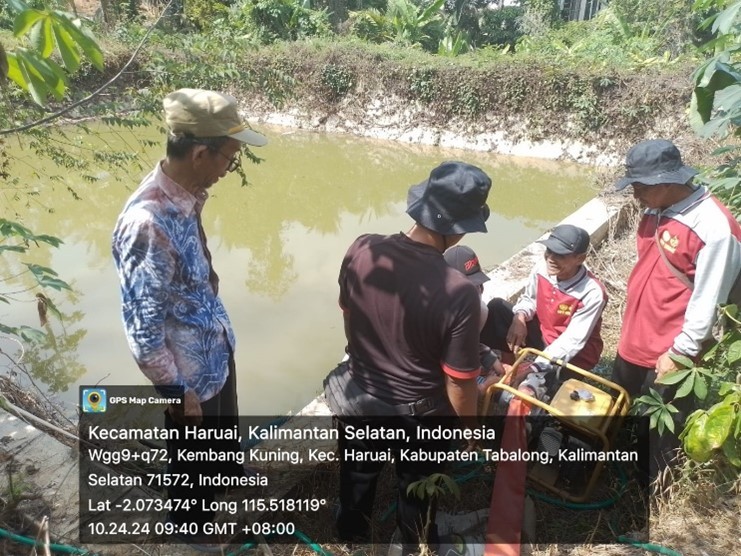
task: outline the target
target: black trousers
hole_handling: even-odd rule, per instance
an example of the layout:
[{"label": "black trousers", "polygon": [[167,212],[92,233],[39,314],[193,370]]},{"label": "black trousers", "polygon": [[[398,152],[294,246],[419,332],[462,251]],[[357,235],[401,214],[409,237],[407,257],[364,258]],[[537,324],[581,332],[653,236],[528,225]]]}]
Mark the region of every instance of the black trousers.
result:
[{"label": "black trousers", "polygon": [[[188,509],[179,508],[170,512],[170,519],[176,523],[198,523],[201,531],[204,523],[213,521],[214,511],[202,509],[204,504],[208,507],[218,489],[210,486],[199,486],[199,477],[232,476],[241,476],[244,472],[242,464],[234,461],[187,461],[187,455],[193,453],[226,454],[237,454],[241,448],[238,440],[202,440],[185,438],[185,426],[174,422],[167,411],[165,413],[165,425],[167,429],[176,429],[179,433],[179,439],[168,441],[167,445],[169,460],[168,473],[187,474],[194,486],[176,485],[168,488],[168,496],[171,501],[197,499],[197,505]],[[213,398],[201,403],[204,418],[200,426],[195,427],[198,431],[217,430],[233,430],[239,424],[236,388],[236,374],[233,356],[230,356],[228,378],[221,391]],[[193,430],[194,426],[188,426],[188,430]]]},{"label": "black trousers", "polygon": [[[494,298],[488,304],[488,313],[487,320],[480,334],[480,342],[493,349],[496,349],[506,353],[512,353],[506,341],[507,334],[514,318],[513,305],[505,300],[498,298]],[[540,324],[536,315],[532,320],[527,323],[527,334],[525,342],[526,346],[542,350],[545,346],[540,329]]]},{"label": "black trousers", "polygon": [[[675,429],[674,433],[665,429],[663,434],[659,436],[658,429],[649,429],[649,418],[641,417],[638,426],[637,434],[639,446],[638,465],[639,471],[645,475],[645,479],[653,481],[664,468],[675,462],[681,442],[678,437],[684,426],[686,418],[694,409],[691,395],[672,402],[679,411],[672,414]],[[611,380],[622,386],[630,395],[632,399],[650,392],[650,387],[660,394],[665,403],[673,400],[677,390],[677,385],[663,385],[654,383],[657,376],[654,367],[644,367],[627,362],[618,354],[615,359]]]},{"label": "black trousers", "polygon": [[[406,461],[400,457],[402,448],[412,453],[431,453],[448,451],[450,445],[449,441],[418,441],[417,436],[417,427],[434,428],[445,425],[443,418],[406,416],[408,417],[379,418],[339,421],[340,493],[340,508],[336,523],[340,539],[347,542],[360,542],[370,540],[372,512],[379,476],[386,462],[380,461],[361,461],[351,458],[349,454],[394,454],[397,482],[397,508],[396,521],[404,544],[416,551],[416,545],[423,541],[433,546],[438,544],[439,540],[435,524],[436,504],[428,498],[421,498],[406,493],[409,485],[434,473],[443,472],[446,463]],[[367,426],[376,429],[395,429],[402,428],[407,431],[410,442],[348,438],[348,426]],[[430,521],[426,539],[423,534],[429,516]]]}]

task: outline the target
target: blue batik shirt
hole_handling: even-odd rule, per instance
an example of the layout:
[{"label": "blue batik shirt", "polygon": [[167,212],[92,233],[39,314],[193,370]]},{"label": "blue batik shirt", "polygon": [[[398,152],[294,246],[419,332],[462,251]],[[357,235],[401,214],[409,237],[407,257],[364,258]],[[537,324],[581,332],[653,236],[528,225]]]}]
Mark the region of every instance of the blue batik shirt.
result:
[{"label": "blue batik shirt", "polygon": [[155,386],[176,386],[193,389],[203,403],[218,394],[226,381],[229,370],[229,360],[234,350],[235,338],[227,313],[218,295],[218,278],[213,270],[200,219],[201,210],[208,196],[204,190],[198,198],[166,176],[159,163],[128,200],[117,222],[113,235],[112,250],[121,285],[123,321],[129,346],[140,369]]}]

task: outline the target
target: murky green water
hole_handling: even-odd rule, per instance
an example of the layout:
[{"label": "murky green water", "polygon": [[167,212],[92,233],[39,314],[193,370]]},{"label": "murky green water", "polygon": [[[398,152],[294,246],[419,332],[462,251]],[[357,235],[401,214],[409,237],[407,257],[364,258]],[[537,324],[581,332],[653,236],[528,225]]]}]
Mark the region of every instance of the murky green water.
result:
[{"label": "murky green water", "polygon": [[[489,154],[413,146],[274,128],[263,128],[271,143],[257,152],[266,160],[257,166],[244,163],[252,185],[243,189],[234,174],[215,185],[204,211],[204,224],[221,284],[221,293],[237,333],[237,361],[240,407],[243,414],[274,414],[299,409],[320,391],[322,378],[343,353],[344,339],[338,302],[337,272],[346,249],[356,236],[368,232],[391,233],[408,230],[412,222],[405,213],[407,187],[420,181],[441,161],[455,159],[479,165],[492,177],[494,185],[489,201],[492,212],[488,234],[472,234],[463,240],[476,250],[486,268],[506,259],[593,196],[588,168],[539,160],[502,157]],[[120,321],[118,284],[110,253],[110,235],[117,216],[126,199],[165,150],[161,145],[140,152],[146,170],[131,169],[117,181],[107,177],[91,185],[71,171],[66,180],[83,199],[75,200],[64,183],[48,182],[52,162],[37,159],[15,145],[12,174],[21,177],[21,187],[42,193],[33,198],[4,189],[3,212],[7,218],[16,215],[34,232],[56,235],[66,242],[61,248],[23,259],[50,266],[75,287],[75,295],[53,295],[66,319],[63,325],[53,322],[55,347],[25,354],[24,360],[38,382],[49,384],[62,401],[75,403],[77,384],[135,384],[145,382],[128,352]],[[39,327],[33,291],[15,294],[16,303],[0,306],[0,322]],[[107,130],[95,148],[104,149],[106,144],[135,147],[135,140],[119,131]],[[2,275],[7,276],[13,260],[5,256]],[[0,348],[11,352],[13,344],[0,339]],[[147,134],[159,141],[160,133],[152,128]]]}]

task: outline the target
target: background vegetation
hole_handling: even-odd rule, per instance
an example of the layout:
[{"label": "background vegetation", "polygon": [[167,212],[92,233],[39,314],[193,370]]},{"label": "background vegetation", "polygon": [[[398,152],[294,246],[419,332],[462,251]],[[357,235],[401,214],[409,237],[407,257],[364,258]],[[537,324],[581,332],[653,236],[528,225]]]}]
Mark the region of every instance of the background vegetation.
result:
[{"label": "background vegetation", "polygon": [[[590,21],[565,21],[555,0],[524,0],[513,7],[476,0],[148,0],[104,0],[96,16],[80,19],[68,12],[80,3],[49,0],[11,0],[0,5],[0,41],[9,55],[3,68],[15,85],[0,89],[0,139],[11,137],[58,164],[59,175],[47,177],[53,183],[71,171],[93,182],[96,164],[114,166],[132,158],[130,153],[101,150],[91,163],[73,156],[64,130],[47,123],[76,121],[89,134],[83,121],[94,116],[125,127],[148,125],[158,117],[162,94],[178,86],[219,88],[278,108],[292,102],[325,117],[343,111],[363,111],[378,96],[417,110],[422,123],[444,129],[456,121],[492,131],[507,130],[512,138],[578,140],[616,154],[645,136],[681,129],[689,121],[718,157],[706,160],[705,179],[738,216],[741,212],[738,138],[741,119],[741,69],[738,64],[741,0],[612,0]],[[739,328],[732,325],[711,358],[679,378],[689,381],[682,393],[697,396],[698,407],[683,436],[688,453],[701,466],[736,469],[741,465],[738,363],[741,359]],[[3,264],[39,245],[55,246],[59,239],[18,226],[9,214],[0,224]],[[11,173],[11,164],[0,142],[0,168],[5,196],[44,195],[24,190]],[[51,270],[19,262],[41,290],[66,288]],[[32,344],[50,332],[17,329],[5,322],[0,329]],[[12,302],[14,289],[0,292],[0,301]],[[17,273],[3,266],[3,277],[15,279]],[[727,317],[738,320],[738,309],[730,308]],[[672,410],[663,405],[656,412],[667,416]],[[690,105],[690,119],[684,121],[683,110]]]}]

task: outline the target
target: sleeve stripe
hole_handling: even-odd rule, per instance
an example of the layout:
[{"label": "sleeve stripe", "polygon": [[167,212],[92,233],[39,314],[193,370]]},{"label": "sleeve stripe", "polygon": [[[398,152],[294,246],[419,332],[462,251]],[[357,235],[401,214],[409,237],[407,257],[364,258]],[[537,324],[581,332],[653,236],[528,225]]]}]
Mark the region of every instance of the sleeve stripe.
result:
[{"label": "sleeve stripe", "polygon": [[465,379],[473,379],[477,377],[480,373],[480,368],[474,369],[467,371],[458,370],[450,367],[444,363],[441,364],[444,373],[454,378]]}]

